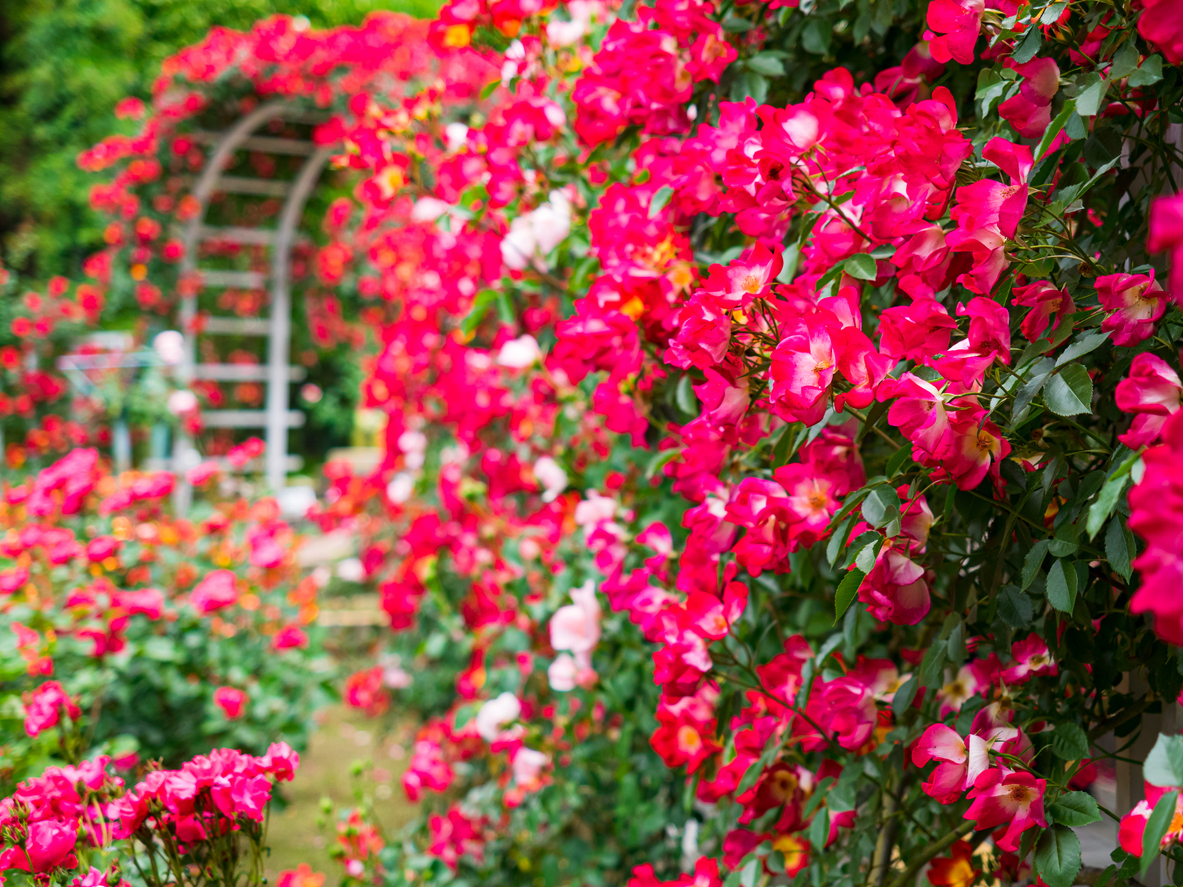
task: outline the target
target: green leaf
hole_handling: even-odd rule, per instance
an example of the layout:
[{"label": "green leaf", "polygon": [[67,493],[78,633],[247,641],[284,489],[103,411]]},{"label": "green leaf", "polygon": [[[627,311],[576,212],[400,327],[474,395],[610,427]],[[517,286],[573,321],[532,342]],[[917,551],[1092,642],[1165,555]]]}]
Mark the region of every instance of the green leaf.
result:
[{"label": "green leaf", "polygon": [[682,376],[675,389],[675,404],[681,412],[690,416],[697,416],[701,410],[692,386],[693,380],[689,374]]},{"label": "green leaf", "polygon": [[866,574],[860,569],[854,566],[839,583],[835,592],[835,625],[842,618],[847,609],[856,598],[858,589]]},{"label": "green leaf", "polygon": [[1155,54],[1144,60],[1139,68],[1130,73],[1127,83],[1132,87],[1150,86],[1162,80],[1162,56]]},{"label": "green leaf", "polygon": [[722,26],[724,30],[730,33],[743,33],[748,31],[755,27],[754,23],[747,19],[730,16],[723,21]]},{"label": "green leaf", "polygon": [[947,642],[943,640],[938,640],[931,645],[922,660],[919,675],[921,683],[926,687],[938,686],[942,682],[944,665],[947,649]]},{"label": "green leaf", "polygon": [[1145,874],[1151,863],[1159,854],[1161,847],[1161,842],[1167,831],[1175,813],[1178,797],[1178,792],[1169,792],[1161,797],[1156,804],[1146,824],[1143,836],[1141,862],[1141,872]]},{"label": "green leaf", "polygon": [[856,515],[850,515],[832,534],[826,548],[827,561],[832,565],[836,564],[841,553],[846,547],[849,536],[857,519]]},{"label": "green leaf", "polygon": [[796,439],[802,426],[796,423],[787,425],[784,429],[773,448],[772,455],[772,468],[778,468],[788,463],[796,448]]},{"label": "green leaf", "polygon": [[1148,755],[1143,766],[1143,775],[1146,781],[1158,787],[1183,787],[1183,736],[1160,734],[1154,746]]},{"label": "green leaf", "polygon": [[823,806],[812,822],[808,831],[808,836],[811,843],[816,851],[821,851],[825,845],[829,834],[829,809]]},{"label": "green leaf", "polygon": [[1076,110],[1075,100],[1069,99],[1065,103],[1061,110],[1051,122],[1034,151],[1034,156],[1037,161],[1043,158],[1054,140],[1064,128],[1070,117]]},{"label": "green leaf", "polygon": [[1120,518],[1110,522],[1106,535],[1104,545],[1106,557],[1112,569],[1127,580],[1132,576],[1131,563],[1133,559],[1134,549],[1132,536],[1126,527],[1124,519]]},{"label": "green leaf", "polygon": [[1049,887],[1071,887],[1081,867],[1081,850],[1079,841],[1074,832],[1066,826],[1056,825],[1044,831],[1037,843],[1034,856],[1036,870]]},{"label": "green leaf", "polygon": [[480,325],[491,308],[497,303],[499,296],[496,290],[488,289],[480,290],[474,299],[472,308],[461,322],[461,331],[466,336],[471,336]]},{"label": "green leaf", "polygon": [[1083,336],[1071,343],[1057,358],[1055,365],[1058,368],[1091,352],[1102,345],[1109,337],[1108,332],[1094,332]]},{"label": "green leaf", "polygon": [[142,655],[149,659],[165,662],[179,660],[179,654],[173,641],[164,637],[150,637],[144,644],[142,648]]},{"label": "green leaf", "polygon": [[1013,585],[1009,585],[1001,589],[997,598],[997,615],[1008,625],[1013,628],[1021,628],[1030,625],[1034,614],[1034,606],[1030,597]]},{"label": "green leaf", "polygon": [[918,677],[914,674],[896,690],[891,703],[893,713],[898,720],[911,707],[920,684]]},{"label": "green leaf", "polygon": [[988,67],[979,71],[975,96],[975,101],[979,104],[979,117],[987,117],[993,109],[994,104],[1000,100],[1012,82],[1002,78],[994,68]]},{"label": "green leaf", "polygon": [[846,273],[859,280],[872,281],[877,277],[876,261],[870,254],[861,253],[850,257],[846,260],[845,269]]},{"label": "green leaf", "polygon": [[1114,55],[1108,77],[1114,81],[1125,78],[1138,67],[1140,56],[1138,49],[1133,39],[1127,39]]},{"label": "green leaf", "polygon": [[1056,609],[1062,612],[1069,613],[1074,609],[1078,590],[1077,585],[1078,579],[1074,566],[1061,559],[1056,559],[1048,572],[1047,585],[1047,597],[1050,604]]},{"label": "green leaf", "polygon": [[1048,26],[1053,25],[1057,21],[1069,4],[1067,0],[1059,0],[1061,1],[1049,5],[1042,12],[1039,20],[1042,25]]},{"label": "green leaf", "polygon": [[[876,401],[867,413],[866,419],[859,427],[856,437],[856,445],[861,442],[887,413],[890,407],[890,403],[886,401]],[[884,477],[890,477],[889,473]]]},{"label": "green leaf", "polygon": [[1054,365],[1050,358],[1044,358],[1032,367],[1032,374],[1016,393],[1012,410],[1011,421],[1012,427],[1021,423],[1027,418],[1031,402],[1044,386],[1049,378]]},{"label": "green leaf", "polygon": [[654,193],[649,207],[648,216],[651,219],[656,217],[668,203],[674,193],[673,187],[667,186],[663,186]]},{"label": "green leaf", "polygon": [[1055,558],[1064,558],[1074,554],[1080,549],[1078,539],[1080,528],[1077,524],[1070,523],[1063,523],[1056,530],[1053,538],[1049,543],[1049,551]]},{"label": "green leaf", "polygon": [[1087,792],[1077,791],[1070,791],[1061,795],[1048,809],[1057,824],[1074,828],[1090,824],[1101,820],[1102,816],[1097,803]]},{"label": "green leaf", "polygon": [[1050,410],[1060,416],[1070,416],[1090,412],[1093,394],[1092,382],[1087,371],[1082,365],[1073,363],[1062,367],[1047,383],[1044,393],[1045,402]]},{"label": "green leaf", "polygon": [[1036,542],[1028,552],[1024,560],[1021,589],[1026,590],[1031,584],[1041,568],[1049,546],[1049,540],[1043,539]]},{"label": "green leaf", "polygon": [[1075,724],[1068,723],[1054,726],[1051,742],[1051,749],[1056,756],[1066,761],[1079,761],[1087,757],[1089,752],[1089,743],[1086,735],[1082,728]]},{"label": "green leaf", "polygon": [[681,455],[680,449],[675,447],[667,450],[661,451],[655,454],[649,462],[645,473],[646,479],[650,480],[658,474],[664,466],[668,464]]},{"label": "green leaf", "polygon": [[885,473],[888,478],[893,478],[900,473],[902,467],[911,460],[911,449],[907,446],[902,446],[888,459],[885,470]]},{"label": "green leaf", "polygon": [[1042,45],[1042,33],[1039,27],[1029,27],[1015,46],[1012,57],[1016,63],[1023,64],[1029,61],[1037,55]]},{"label": "green leaf", "polygon": [[461,729],[474,719],[479,709],[479,705],[473,704],[460,706],[456,711],[455,718],[456,729]]},{"label": "green leaf", "polygon": [[832,23],[827,19],[815,17],[808,20],[801,33],[801,45],[808,52],[819,55],[825,55],[829,52],[832,35]]},{"label": "green leaf", "polygon": [[1094,72],[1086,76],[1085,83],[1076,96],[1076,111],[1084,118],[1095,116],[1101,108],[1108,85],[1107,81],[1098,73]]},{"label": "green leaf", "polygon": [[1113,512],[1129,479],[1128,472],[1116,474],[1105,482],[1096,500],[1090,508],[1088,516],[1086,529],[1088,538],[1092,539]]},{"label": "green leaf", "polygon": [[873,489],[862,503],[862,517],[872,526],[878,528],[885,526],[899,516],[900,502],[898,495],[893,488],[886,486],[881,486]]},{"label": "green leaf", "polygon": [[783,77],[785,73],[783,62],[775,56],[764,53],[760,53],[746,60],[746,66],[757,73],[769,77]]},{"label": "green leaf", "polygon": [[482,99],[488,99],[502,84],[500,79],[492,81],[481,90],[480,97]]}]

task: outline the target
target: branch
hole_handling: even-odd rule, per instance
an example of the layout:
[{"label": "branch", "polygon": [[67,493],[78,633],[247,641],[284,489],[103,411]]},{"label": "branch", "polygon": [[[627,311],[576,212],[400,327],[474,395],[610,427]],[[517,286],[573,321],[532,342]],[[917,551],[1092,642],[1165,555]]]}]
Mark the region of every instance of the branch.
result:
[{"label": "branch", "polygon": [[922,851],[917,856],[908,866],[903,874],[890,883],[889,887],[905,887],[912,882],[919,871],[928,861],[947,849],[974,829],[975,821],[967,820],[956,829]]}]

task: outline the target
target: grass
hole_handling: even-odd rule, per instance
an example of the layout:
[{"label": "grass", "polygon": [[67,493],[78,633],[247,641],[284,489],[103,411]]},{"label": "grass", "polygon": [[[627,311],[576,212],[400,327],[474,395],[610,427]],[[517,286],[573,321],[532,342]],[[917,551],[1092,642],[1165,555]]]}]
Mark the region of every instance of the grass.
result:
[{"label": "grass", "polygon": [[[388,833],[394,833],[417,814],[417,805],[407,802],[400,779],[409,757],[410,736],[402,731],[383,737],[376,730],[377,723],[341,705],[321,712],[319,727],[313,735],[293,782],[285,786],[284,794],[290,803],[282,812],[273,812],[269,832],[271,855],[265,870],[271,884],[281,872],[306,862],[313,870],[325,873],[329,884],[338,882],[342,867],[329,856],[336,839],[334,825],[337,810],[355,804],[351,775],[351,764],[358,762],[372,766],[369,786],[375,799],[375,811]],[[324,817],[321,808],[323,798],[331,800],[335,813],[330,817]]]}]

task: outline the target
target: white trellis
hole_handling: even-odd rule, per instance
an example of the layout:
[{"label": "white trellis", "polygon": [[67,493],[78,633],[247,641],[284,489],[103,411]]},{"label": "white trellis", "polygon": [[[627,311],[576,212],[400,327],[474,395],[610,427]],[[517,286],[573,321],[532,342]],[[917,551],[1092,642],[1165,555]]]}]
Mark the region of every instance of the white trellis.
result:
[{"label": "white trellis", "polygon": [[[318,147],[306,140],[259,135],[257,131],[277,120],[296,123],[320,123],[324,118],[307,114],[285,100],[266,102],[222,133],[194,133],[195,140],[215,145],[192,191],[201,208],[185,226],[182,276],[200,275],[201,288],[269,288],[271,299],[268,319],[213,315],[197,330],[197,298],[183,298],[180,317],[186,343],[178,377],[185,385],[200,379],[223,381],[260,381],[267,387],[264,410],[207,410],[203,416],[207,427],[262,429],[266,445],[264,473],[269,487],[277,494],[284,488],[287,472],[298,467],[299,460],[288,453],[288,429],[304,425],[304,412],[290,407],[289,385],[303,377],[303,369],[290,365],[291,312],[291,253],[306,202],[333,150],[329,147]],[[205,220],[211,197],[217,192],[284,198],[277,229],[211,226]],[[198,363],[198,337],[223,335],[267,337],[267,361],[265,366]],[[270,273],[199,268],[198,245],[209,240],[270,247]],[[223,174],[239,150],[306,158],[293,181],[278,181]],[[196,451],[192,437],[181,433],[173,450],[174,467],[180,477],[195,462]],[[191,494],[185,484],[178,484],[180,505],[186,505]]]}]

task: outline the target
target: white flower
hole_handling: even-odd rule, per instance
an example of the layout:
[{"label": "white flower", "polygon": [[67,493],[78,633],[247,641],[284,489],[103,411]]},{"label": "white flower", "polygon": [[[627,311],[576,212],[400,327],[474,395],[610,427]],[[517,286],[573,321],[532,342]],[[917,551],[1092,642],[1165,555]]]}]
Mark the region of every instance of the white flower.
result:
[{"label": "white flower", "polygon": [[422,432],[414,431],[405,431],[398,437],[398,444],[399,448],[404,454],[415,452],[425,452],[427,445],[427,438]]},{"label": "white flower", "polygon": [[501,347],[496,361],[498,365],[513,369],[524,369],[534,365],[542,358],[542,352],[537,342],[532,335],[527,334],[507,342]]},{"label": "white flower", "polygon": [[520,786],[530,786],[536,783],[542,771],[550,762],[550,757],[542,752],[523,746],[517,750],[512,760],[512,767],[514,782]]},{"label": "white flower", "polygon": [[449,152],[455,152],[466,143],[469,127],[461,122],[451,122],[445,128],[445,135]]},{"label": "white flower", "polygon": [[453,208],[445,201],[431,197],[423,197],[416,202],[411,212],[412,221],[434,222]]},{"label": "white flower", "polygon": [[353,582],[361,582],[365,577],[365,571],[362,562],[357,558],[346,558],[338,563],[336,571],[338,577],[344,581]]},{"label": "white flower", "polygon": [[561,191],[555,190],[550,193],[547,201],[531,212],[512,220],[508,233],[501,243],[502,259],[508,267],[515,270],[522,270],[531,265],[543,271],[547,268],[546,256],[571,234],[571,209],[569,200]]},{"label": "white flower", "polygon": [[536,461],[533,467],[535,477],[544,488],[543,501],[551,502],[565,489],[568,483],[568,476],[564,469],[552,458],[548,456],[543,456]]},{"label": "white flower", "polygon": [[617,504],[615,500],[609,497],[601,496],[596,490],[588,490],[586,500],[577,504],[574,519],[579,526],[587,528],[603,522],[612,520],[616,512]]},{"label": "white flower", "polygon": [[584,658],[594,649],[601,635],[600,624],[601,611],[593,582],[589,580],[583,585],[572,590],[571,597],[574,603],[560,608],[552,617],[549,624],[551,645],[555,650],[575,653],[577,659]]},{"label": "white flower", "polygon": [[170,393],[167,402],[167,408],[170,413],[179,416],[195,411],[198,407],[198,400],[195,394],[191,391],[183,389],[179,389]]},{"label": "white flower", "polygon": [[570,20],[565,22],[558,20],[555,16],[550,17],[547,26],[547,40],[553,48],[557,48],[569,46],[579,41],[587,31],[591,22],[594,5],[586,0],[570,0],[565,6]]},{"label": "white flower", "polygon": [[184,360],[184,337],[179,331],[167,330],[157,334],[153,341],[153,348],[158,356],[167,366],[178,366]]},{"label": "white flower", "polygon": [[550,687],[554,690],[560,692],[567,692],[573,690],[576,685],[576,680],[579,670],[578,666],[573,657],[567,653],[560,653],[548,668],[547,674]]},{"label": "white flower", "polygon": [[410,686],[413,680],[410,674],[400,667],[396,665],[384,667],[383,674],[383,682],[385,686],[395,689],[402,689]]},{"label": "white flower", "polygon": [[478,711],[475,720],[478,734],[488,742],[494,742],[500,734],[504,725],[517,719],[521,712],[521,704],[514,694],[508,692],[504,692],[498,696],[485,702]]},{"label": "white flower", "polygon": [[410,499],[414,489],[414,479],[408,472],[400,472],[393,477],[386,489],[386,494],[389,501],[394,504],[401,504]]},{"label": "white flower", "polygon": [[563,241],[567,238],[571,230],[571,210],[570,203],[562,192],[556,190],[550,192],[548,202],[544,203],[530,214],[531,222],[539,253],[543,256],[548,254]]},{"label": "white flower", "polygon": [[514,219],[511,223],[509,232],[501,243],[501,251],[503,260],[506,266],[514,270],[522,270],[530,265],[536,250],[536,242],[530,213]]}]

